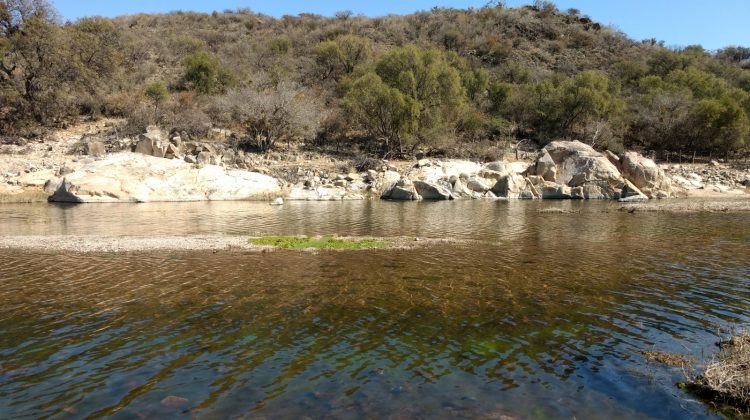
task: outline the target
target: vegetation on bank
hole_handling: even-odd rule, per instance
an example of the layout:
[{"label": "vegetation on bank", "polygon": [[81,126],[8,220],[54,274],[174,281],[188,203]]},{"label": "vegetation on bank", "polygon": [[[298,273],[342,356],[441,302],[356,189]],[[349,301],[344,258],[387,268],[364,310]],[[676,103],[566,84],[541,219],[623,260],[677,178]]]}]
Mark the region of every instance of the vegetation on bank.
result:
[{"label": "vegetation on bank", "polygon": [[750,335],[746,334],[732,336],[729,340],[718,343],[721,348],[715,359],[706,365],[702,373],[681,386],[690,390],[719,409],[741,416],[750,416]]},{"label": "vegetation on bank", "polygon": [[575,9],[560,11],[550,2],[538,1],[533,5],[510,9],[498,1],[481,8],[464,10],[438,8],[409,15],[369,18],[342,12],[331,18],[308,14],[273,18],[244,9],[210,14],[179,12],[157,15],[142,14],[109,19],[94,17],[63,23],[46,0],[0,0],[0,132],[13,135],[39,135],[40,128],[58,127],[77,117],[118,116],[129,121],[121,134],[136,134],[152,123],[199,138],[212,127],[230,128],[236,135],[230,140],[240,149],[265,151],[293,141],[320,148],[348,145],[361,154],[400,155],[420,149],[444,154],[469,153],[482,157],[489,151],[526,140],[542,145],[554,139],[578,139],[598,147],[617,151],[627,148],[719,154],[745,149],[750,132],[750,48],[730,47],[711,53],[696,45],[673,50],[654,40],[633,41],[615,29],[598,24]]},{"label": "vegetation on bank", "polygon": [[317,237],[275,236],[270,236],[268,237],[253,238],[249,240],[249,244],[264,246],[270,246],[293,250],[304,250],[308,249],[327,250],[357,250],[381,248],[386,247],[389,243],[383,240],[367,239],[352,239],[338,238],[329,236]]}]

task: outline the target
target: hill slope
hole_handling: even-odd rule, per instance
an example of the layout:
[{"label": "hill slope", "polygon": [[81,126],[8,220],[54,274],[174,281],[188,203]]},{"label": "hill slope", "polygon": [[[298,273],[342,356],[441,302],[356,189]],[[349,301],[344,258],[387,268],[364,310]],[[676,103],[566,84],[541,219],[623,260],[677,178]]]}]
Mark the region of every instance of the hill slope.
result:
[{"label": "hill slope", "polygon": [[602,148],[619,149],[626,147],[706,153],[742,151],[750,134],[750,70],[741,68],[750,56],[750,49],[731,47],[712,54],[697,46],[674,52],[654,40],[635,42],[615,29],[598,24],[574,9],[562,12],[548,2],[517,8],[494,6],[465,10],[438,8],[410,15],[370,18],[343,13],[331,18],[305,14],[277,19],[243,10],[209,14],[184,12],[156,15],[142,14],[111,19],[89,18],[60,25],[52,8],[42,0],[19,2],[0,0],[0,95],[0,123],[5,133],[28,134],[40,126],[57,126],[76,116],[115,116],[128,118],[127,131],[139,132],[151,123],[202,137],[212,125],[233,130],[238,146],[262,151],[286,143],[302,141],[322,147],[357,143],[363,151],[379,154],[403,154],[418,148],[475,154],[527,138],[541,144],[559,138],[576,138]]}]

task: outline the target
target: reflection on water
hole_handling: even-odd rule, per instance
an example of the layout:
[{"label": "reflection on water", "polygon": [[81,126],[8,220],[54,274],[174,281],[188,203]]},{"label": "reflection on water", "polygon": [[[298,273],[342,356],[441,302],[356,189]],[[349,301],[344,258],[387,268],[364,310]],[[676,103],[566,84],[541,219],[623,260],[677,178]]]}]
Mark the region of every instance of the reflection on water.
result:
[{"label": "reflection on water", "polygon": [[[673,386],[681,373],[645,363],[638,351],[651,348],[699,355],[712,351],[715,328],[746,325],[750,322],[750,214],[681,215],[612,213],[610,203],[364,203],[296,203],[278,208],[258,203],[220,203],[74,206],[0,206],[0,235],[56,234],[328,234],[473,238],[483,242],[404,251],[231,253],[190,253],[66,254],[0,250],[0,417],[79,417],[110,415],[120,418],[152,417],[473,417],[567,418],[709,417],[715,415]],[[578,214],[542,214],[539,206],[567,206]]]}]

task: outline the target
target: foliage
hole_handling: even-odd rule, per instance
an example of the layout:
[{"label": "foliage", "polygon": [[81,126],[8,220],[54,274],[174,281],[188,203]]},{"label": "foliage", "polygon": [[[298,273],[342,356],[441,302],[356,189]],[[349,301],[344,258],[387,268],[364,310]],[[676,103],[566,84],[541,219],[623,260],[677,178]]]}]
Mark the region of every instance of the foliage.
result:
[{"label": "foliage", "polygon": [[372,54],[372,44],[368,39],[352,35],[344,35],[330,41],[325,41],[318,44],[315,51],[316,61],[320,69],[321,75],[324,79],[329,77],[338,80],[343,76],[351,74],[357,66],[366,63],[370,58]]},{"label": "foliage", "polygon": [[[559,138],[576,138],[600,148],[639,148],[710,153],[746,149],[750,130],[750,47],[732,46],[711,53],[698,46],[667,48],[656,38],[635,43],[615,28],[599,25],[576,9],[561,13],[551,2],[537,1],[531,6],[509,8],[498,2],[466,10],[439,7],[410,15],[369,18],[344,12],[333,18],[310,14],[275,18],[250,12],[141,14],[110,19],[88,18],[63,24],[47,0],[0,0],[0,130],[13,135],[61,125],[81,115],[126,117],[133,130],[153,122],[200,135],[212,125],[231,128],[241,134],[241,145],[263,151],[281,142],[336,139],[337,144],[380,144],[385,152],[407,153],[417,147],[448,153],[482,155],[481,146],[492,150],[526,138],[542,143]],[[144,81],[156,81],[176,92],[171,96],[155,86],[144,86]]]},{"label": "foliage", "polygon": [[184,80],[187,86],[203,94],[212,94],[221,92],[233,84],[232,76],[230,72],[224,68],[216,57],[205,51],[199,51],[186,56],[182,63],[185,69]]},{"label": "foliage", "polygon": [[145,91],[145,95],[157,106],[169,98],[169,92],[167,88],[163,83],[159,82],[154,82],[147,85]]},{"label": "foliage", "polygon": [[401,148],[412,141],[418,126],[418,121],[420,114],[420,106],[416,100],[397,89],[386,85],[377,74],[370,72],[355,81],[344,98],[343,103],[353,121],[364,127],[371,136],[383,140],[387,148]]}]

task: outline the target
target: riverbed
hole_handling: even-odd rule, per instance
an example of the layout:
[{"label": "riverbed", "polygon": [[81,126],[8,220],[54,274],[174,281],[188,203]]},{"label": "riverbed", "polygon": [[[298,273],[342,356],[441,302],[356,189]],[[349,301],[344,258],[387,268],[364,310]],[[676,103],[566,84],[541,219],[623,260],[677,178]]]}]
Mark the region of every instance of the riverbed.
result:
[{"label": "riverbed", "polygon": [[572,418],[708,418],[720,415],[674,385],[685,378],[683,370],[647,362],[641,352],[655,350],[685,354],[700,362],[714,352],[717,332],[750,326],[750,212],[685,213],[621,211],[618,202],[532,201],[466,201],[399,203],[377,201],[287,204],[280,206],[243,202],[60,205],[38,204],[0,205],[0,237],[74,237],[93,242],[99,237],[157,238],[214,237],[236,240],[263,235],[330,235],[455,240],[407,249],[328,252],[162,249],[127,249],[120,252],[71,252],[49,247],[0,249],[0,417],[174,417],[359,418],[363,417]]}]

